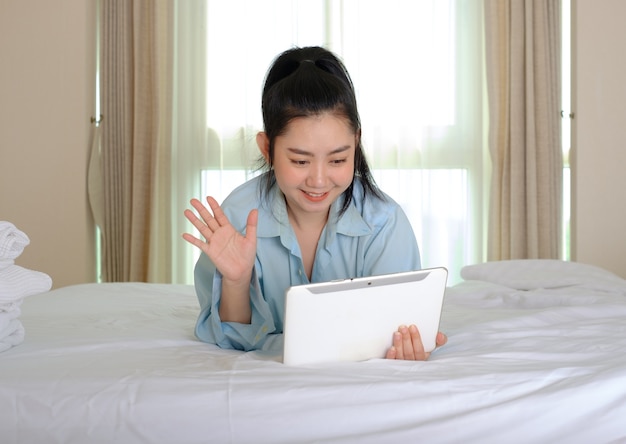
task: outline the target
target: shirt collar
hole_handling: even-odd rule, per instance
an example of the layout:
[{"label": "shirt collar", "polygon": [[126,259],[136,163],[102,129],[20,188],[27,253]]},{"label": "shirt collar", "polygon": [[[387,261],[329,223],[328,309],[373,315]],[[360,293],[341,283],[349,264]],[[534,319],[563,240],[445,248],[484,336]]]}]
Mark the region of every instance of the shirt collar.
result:
[{"label": "shirt collar", "polygon": [[[274,183],[266,199],[259,207],[259,223],[257,229],[257,237],[276,237],[287,231],[292,233],[288,218],[286,205],[284,197],[278,186]],[[353,237],[365,235],[371,233],[372,229],[362,217],[353,200],[346,210],[340,217],[339,215],[341,199],[337,199],[331,206],[329,218],[325,229],[327,238],[326,243],[327,245],[331,243],[336,233]]]}]

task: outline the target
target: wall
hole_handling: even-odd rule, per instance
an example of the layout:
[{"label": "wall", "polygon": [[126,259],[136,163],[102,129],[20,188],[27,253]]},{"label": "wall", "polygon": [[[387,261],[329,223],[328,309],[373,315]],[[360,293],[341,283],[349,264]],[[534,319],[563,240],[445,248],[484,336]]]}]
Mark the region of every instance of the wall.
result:
[{"label": "wall", "polygon": [[94,2],[82,0],[0,0],[0,220],[9,220],[28,235],[31,242],[15,263],[28,268],[45,272],[52,277],[54,288],[67,285],[95,280],[94,230],[86,196],[85,180],[90,132],[90,120],[94,107]]},{"label": "wall", "polygon": [[573,21],[572,86],[572,108],[575,114],[572,124],[572,171],[573,175],[572,230],[572,259],[601,266],[626,278],[626,199],[624,195],[626,188],[626,77],[626,60],[623,46],[626,39],[626,27],[622,24],[626,13],[626,2],[622,0],[573,0],[572,7]]},{"label": "wall", "polygon": [[[29,235],[31,242],[17,264],[51,274],[56,287],[95,280],[94,230],[86,196],[85,183],[90,131],[89,118],[93,115],[94,43],[94,1],[74,0],[0,0],[0,149],[0,220],[10,220]],[[622,0],[573,0],[573,110],[575,114],[572,129],[573,154],[572,259],[601,266],[626,277],[626,229],[626,200],[622,195],[626,187],[626,175],[622,171],[626,165],[626,85],[626,61],[623,56],[622,42],[626,41],[626,30],[619,21],[626,16],[626,3]]]}]

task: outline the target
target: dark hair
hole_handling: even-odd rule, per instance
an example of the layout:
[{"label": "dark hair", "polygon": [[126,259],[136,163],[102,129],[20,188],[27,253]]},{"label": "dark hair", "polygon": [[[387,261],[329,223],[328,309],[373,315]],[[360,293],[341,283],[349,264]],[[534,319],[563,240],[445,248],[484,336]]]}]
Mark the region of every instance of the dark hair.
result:
[{"label": "dark hair", "polygon": [[328,111],[345,118],[356,135],[358,134],[354,160],[354,174],[353,181],[343,194],[343,203],[339,212],[343,213],[349,206],[353,198],[353,184],[356,177],[361,179],[364,189],[364,199],[369,193],[382,199],[383,195],[377,186],[371,174],[361,142],[361,126],[354,87],[348,72],[340,59],[331,52],[321,47],[296,47],[283,52],[274,61],[267,74],[262,95],[262,109],[264,129],[269,141],[269,163],[264,163],[262,168],[266,169],[264,189],[261,191],[266,194],[276,181],[272,167],[275,139],[286,131],[288,125],[294,118],[314,116]]}]

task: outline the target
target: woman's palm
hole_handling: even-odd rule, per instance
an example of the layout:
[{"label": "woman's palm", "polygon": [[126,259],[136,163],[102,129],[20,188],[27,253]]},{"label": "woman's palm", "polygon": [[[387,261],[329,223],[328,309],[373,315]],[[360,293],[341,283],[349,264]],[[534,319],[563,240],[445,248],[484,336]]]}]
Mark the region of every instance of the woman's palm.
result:
[{"label": "woman's palm", "polygon": [[248,216],[245,236],[238,232],[232,225],[217,202],[211,197],[206,197],[213,214],[197,199],[191,201],[192,206],[197,210],[200,219],[190,210],[185,210],[185,216],[200,232],[206,241],[201,240],[189,234],[184,234],[183,238],[199,248],[208,256],[226,280],[238,281],[248,279],[253,268],[256,252],[256,229],[258,218],[258,210],[252,210]]}]

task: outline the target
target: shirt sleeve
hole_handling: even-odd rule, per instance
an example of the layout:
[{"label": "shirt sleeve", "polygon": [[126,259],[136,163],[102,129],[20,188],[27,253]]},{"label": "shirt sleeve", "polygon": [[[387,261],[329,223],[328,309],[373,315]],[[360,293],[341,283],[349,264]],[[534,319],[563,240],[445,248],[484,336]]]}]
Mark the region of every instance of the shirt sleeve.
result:
[{"label": "shirt sleeve", "polygon": [[201,310],[196,324],[195,335],[202,341],[215,344],[222,348],[243,350],[247,351],[258,349],[263,349],[266,342],[272,343],[266,339],[276,331],[275,322],[269,307],[263,297],[256,271],[253,272],[250,284],[250,297],[252,313],[251,324],[246,324],[231,322],[222,322],[219,316],[219,307],[221,295],[222,276],[209,258],[202,253],[194,269],[195,287]]}]

